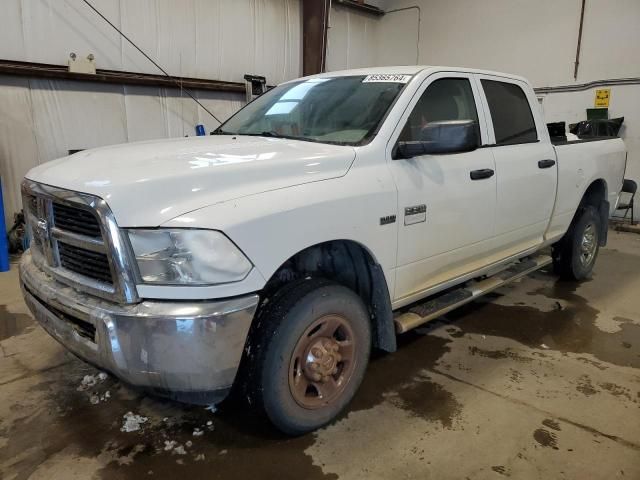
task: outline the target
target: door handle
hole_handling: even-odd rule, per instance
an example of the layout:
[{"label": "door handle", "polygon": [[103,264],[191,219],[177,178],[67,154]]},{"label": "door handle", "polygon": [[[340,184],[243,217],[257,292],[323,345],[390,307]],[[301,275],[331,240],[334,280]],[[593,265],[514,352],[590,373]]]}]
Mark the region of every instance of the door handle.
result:
[{"label": "door handle", "polygon": [[555,165],[555,160],[547,159],[546,160],[542,160],[538,161],[538,167],[542,169],[547,168],[549,168]]},{"label": "door handle", "polygon": [[480,169],[478,170],[474,170],[470,172],[470,176],[471,180],[476,180],[485,179],[489,178],[493,176],[495,172],[491,169]]}]

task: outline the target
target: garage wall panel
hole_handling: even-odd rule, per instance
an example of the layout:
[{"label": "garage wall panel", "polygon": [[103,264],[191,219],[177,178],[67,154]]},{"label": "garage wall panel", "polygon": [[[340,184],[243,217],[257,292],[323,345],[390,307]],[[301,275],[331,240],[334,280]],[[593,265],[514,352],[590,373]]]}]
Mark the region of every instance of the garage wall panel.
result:
[{"label": "garage wall panel", "polygon": [[615,2],[599,1],[586,1],[584,29],[578,81],[585,81],[609,78],[640,77],[640,0],[616,0]]},{"label": "garage wall panel", "polygon": [[199,47],[196,43],[196,29],[195,0],[181,0],[178,6],[174,0],[157,0],[158,9],[157,13],[158,25],[158,56],[156,60],[165,70],[179,76],[196,77],[196,51]]},{"label": "garage wall panel", "polygon": [[[82,2],[78,0],[22,0],[22,25],[25,48],[24,57],[11,59],[53,64],[66,64],[69,58],[69,53],[74,52],[83,58],[90,53],[95,54],[101,68],[112,69],[122,69],[120,36],[108,25]],[[120,27],[120,0],[92,0],[93,5],[98,9],[117,26]]]},{"label": "garage wall panel", "polygon": [[[625,118],[620,134],[626,145],[628,152],[626,177],[634,179],[640,184],[640,86],[634,85],[611,86],[611,97],[609,111],[610,118],[623,117]],[[547,122],[565,121],[570,124],[586,118],[585,109],[593,106],[595,95],[595,88],[579,92],[554,93],[543,96],[543,105],[545,116]],[[636,220],[640,220],[640,212],[636,211]]]},{"label": "garage wall panel", "polygon": [[378,37],[376,43],[376,65],[414,65],[419,61],[418,54],[418,43],[420,23],[419,24],[420,13],[417,8],[410,7],[405,10],[396,10],[386,14],[379,23],[378,28]]},{"label": "garage wall panel", "polygon": [[0,176],[2,180],[3,193],[5,208],[5,220],[7,225],[11,225],[13,221],[13,213],[21,208],[19,181],[29,169],[37,165],[38,152],[36,140],[32,130],[33,121],[30,104],[30,91],[27,79],[0,76],[0,82],[4,85],[0,89]]},{"label": "garage wall panel", "polygon": [[125,108],[127,136],[127,141],[140,141],[161,138],[166,138],[168,134],[165,110],[166,106],[161,94],[162,89],[154,87],[134,86],[124,86],[124,102]]},{"label": "garage wall panel", "polygon": [[[294,78],[300,75],[292,71],[291,66],[294,60],[288,52],[299,52],[300,36],[294,33],[300,29],[298,22],[293,23],[291,18],[292,10],[299,13],[299,0],[292,4],[290,1],[271,1],[256,2],[256,10],[253,18],[257,20],[255,28],[254,49],[255,55],[253,67],[255,71],[271,80],[276,78],[285,79]],[[281,54],[282,46],[288,46]],[[286,19],[283,24],[282,19]]]},{"label": "garage wall panel", "polygon": [[195,23],[195,40],[197,47],[196,52],[195,65],[196,77],[201,78],[212,78],[223,79],[222,73],[223,51],[225,43],[220,20],[222,13],[222,2],[218,1],[204,0],[195,0],[195,17],[200,20]]},{"label": "garage wall panel", "polygon": [[[300,0],[139,0],[91,0],[92,4],[166,70],[171,74],[241,82],[244,73],[253,73],[267,76],[271,84],[297,77],[300,71]],[[66,64],[71,51],[84,58],[90,53],[94,54],[98,68],[132,71],[144,73],[158,73],[157,69],[81,0],[3,0],[3,14],[0,18],[0,58],[54,64]]]},{"label": "garage wall panel", "polygon": [[331,71],[372,66],[376,65],[377,45],[378,34],[377,33],[380,17],[376,17],[366,13],[362,13],[343,7],[335,6],[331,9],[327,39],[327,49],[326,70]]},{"label": "garage wall panel", "polygon": [[2,15],[0,18],[0,58],[14,59],[25,58],[25,50],[22,23],[22,9],[21,0],[2,0]]},{"label": "garage wall panel", "polygon": [[121,143],[127,140],[126,117],[123,96],[123,87],[119,85],[87,84],[79,82],[74,82],[32,79],[30,83],[34,126],[38,139],[39,155],[41,159],[52,159],[66,154],[69,149],[84,149],[99,145]]},{"label": "garage wall panel", "polygon": [[[221,2],[221,17],[225,19],[220,23],[221,39],[224,45],[219,48],[221,70],[220,75],[221,79],[230,79],[239,80],[243,77],[239,72],[248,73],[253,70],[255,58],[255,52],[253,48],[255,35],[253,18],[252,18],[254,2],[240,1],[242,2]],[[238,75],[233,76],[236,71]]]},{"label": "garage wall panel", "polygon": [[[245,96],[241,94],[222,92],[200,91],[195,93],[200,103],[213,113],[223,122],[227,119],[243,106],[245,105]],[[207,134],[218,124],[212,119],[210,115],[199,106],[197,106],[198,116],[198,122],[207,127]]]},{"label": "garage wall panel", "polygon": [[[121,1],[121,27],[123,32],[135,43],[153,59],[158,60],[160,51],[159,40],[160,19],[157,0],[139,0],[135,1]],[[130,43],[122,39],[122,70],[144,73],[159,74],[158,69],[135,49]]]},{"label": "garage wall panel", "polygon": [[[387,14],[381,17],[367,16],[370,20],[365,24],[356,22],[345,8],[333,7],[331,23],[336,27],[328,56],[343,58],[354,39],[364,35],[370,23],[378,24],[373,31],[377,39],[369,46],[376,51],[374,58],[376,66],[388,64],[393,60],[392,52],[411,48],[411,43],[418,44],[417,64],[464,66],[510,72],[525,76],[537,87],[560,85],[573,83],[574,65],[582,0],[568,0],[560,2],[553,0],[485,0],[481,1],[455,0],[396,0],[382,3],[389,10],[417,7],[421,10],[419,34],[412,26],[411,19],[417,20],[418,14],[415,8],[399,22],[399,12]],[[594,80],[640,76],[640,2],[636,0],[618,0],[614,2],[591,0],[586,3],[579,72],[577,82],[586,82]],[[365,53],[357,52],[361,57],[372,58]]]},{"label": "garage wall panel", "polygon": [[[196,124],[203,124],[208,132],[219,125],[207,112],[177,88],[173,89],[36,79],[18,79],[0,76],[0,172],[3,176],[7,221],[20,207],[19,183],[26,172],[33,166],[65,155],[69,149],[87,148],[123,142],[192,135]],[[298,0],[90,0],[93,5],[172,75],[242,82],[245,73],[265,75],[271,85],[300,76],[301,70],[301,12]],[[158,70],[81,0],[3,0],[0,18],[0,59],[66,65],[71,51],[82,57],[93,52],[98,68],[158,74]],[[195,96],[222,121],[244,105],[244,96],[236,93],[191,91]]]},{"label": "garage wall panel", "polygon": [[[572,72],[572,62],[578,30],[579,0],[556,1],[544,0],[533,2],[526,0],[488,0],[477,2],[462,0],[397,0],[390,8],[394,9],[418,6],[421,11],[418,64],[462,66],[511,72],[525,76],[539,86],[567,82]],[[385,16],[382,23],[392,21]]]}]

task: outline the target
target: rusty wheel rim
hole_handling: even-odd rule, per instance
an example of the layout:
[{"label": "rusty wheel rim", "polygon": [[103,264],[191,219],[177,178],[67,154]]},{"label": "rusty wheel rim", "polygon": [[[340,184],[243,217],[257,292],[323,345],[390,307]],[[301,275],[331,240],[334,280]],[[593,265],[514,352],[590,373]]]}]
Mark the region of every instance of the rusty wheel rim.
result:
[{"label": "rusty wheel rim", "polygon": [[346,318],[336,314],[331,314],[316,319],[305,331],[298,341],[294,349],[290,363],[289,372],[289,384],[292,395],[297,403],[304,408],[315,409],[328,405],[339,397],[345,389],[355,369],[355,357],[356,347],[353,331]]}]

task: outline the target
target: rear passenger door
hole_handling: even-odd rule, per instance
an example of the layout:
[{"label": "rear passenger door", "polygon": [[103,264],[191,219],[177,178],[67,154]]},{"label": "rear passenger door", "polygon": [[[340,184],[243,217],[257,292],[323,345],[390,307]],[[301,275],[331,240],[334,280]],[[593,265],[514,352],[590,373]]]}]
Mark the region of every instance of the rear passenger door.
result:
[{"label": "rear passenger door", "polygon": [[539,106],[530,86],[520,80],[486,75],[477,75],[483,94],[483,104],[488,116],[487,120],[492,153],[495,161],[497,185],[495,228],[495,246],[505,257],[528,249],[542,242],[555,201],[557,177],[557,166],[555,162],[555,153],[546,133],[546,127],[538,110]]}]

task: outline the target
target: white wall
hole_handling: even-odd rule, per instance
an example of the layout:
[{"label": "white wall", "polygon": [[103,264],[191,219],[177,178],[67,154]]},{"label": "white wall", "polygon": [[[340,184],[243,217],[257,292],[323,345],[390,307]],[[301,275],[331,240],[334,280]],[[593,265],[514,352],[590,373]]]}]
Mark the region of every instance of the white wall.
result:
[{"label": "white wall", "polygon": [[[328,57],[341,60],[327,63],[329,67],[352,68],[364,59],[364,65],[392,65],[415,64],[473,67],[508,72],[526,76],[536,88],[587,83],[591,81],[633,77],[640,77],[640,0],[587,0],[586,4],[578,79],[573,78],[575,57],[580,15],[581,0],[481,0],[385,0],[381,5],[386,11],[399,10],[380,17],[367,16],[354,21],[354,14],[330,21],[336,30],[330,37]],[[629,150],[627,176],[640,182],[640,85],[611,87],[610,117],[625,116],[625,123],[621,134]],[[570,123],[587,118],[585,109],[593,107],[595,89],[580,92],[546,94],[544,104],[547,121],[566,121]],[[364,36],[363,25],[373,38],[363,47],[351,40]],[[332,8],[333,17],[339,14],[338,8]]]},{"label": "white wall", "polygon": [[[612,87],[609,111],[610,118],[625,117],[620,136],[624,139],[628,152],[628,157],[626,177],[634,179],[640,184],[640,85],[622,85]],[[542,95],[544,112],[547,122],[565,121],[569,124],[585,119],[584,106],[593,106],[595,94],[595,88],[579,92],[555,93],[547,95]],[[640,198],[636,201],[640,202]]]},{"label": "white wall", "polygon": [[[301,60],[300,35],[300,0],[91,0],[92,4],[172,75],[242,82],[244,73],[264,74],[273,84],[299,76]],[[95,55],[98,68],[132,71],[146,73],[159,73],[156,68],[80,0],[2,0],[2,15],[0,19],[0,58],[54,64],[66,64],[70,51],[84,57],[91,52]]]},{"label": "white wall", "polygon": [[378,18],[368,13],[364,13],[336,4],[331,8],[327,38],[327,48],[326,71],[334,71],[352,68],[366,67],[376,65],[376,44],[378,36],[377,30],[379,22]]},{"label": "white wall", "polygon": [[[155,138],[193,135],[195,124],[203,123],[209,132],[219,124],[194,102],[174,89],[21,78],[0,75],[0,173],[4,194],[6,224],[12,224],[13,213],[21,208],[19,182],[31,167],[67,154],[67,150]],[[172,75],[242,82],[244,73],[264,74],[271,85],[299,76],[301,72],[301,12],[299,0],[92,0],[92,4]],[[80,0],[3,0],[0,18],[0,58],[4,59],[65,65],[72,51],[83,57],[93,52],[98,68],[160,74],[158,70]],[[223,120],[243,105],[245,96],[232,93],[193,92],[206,107]]]},{"label": "white wall", "polygon": [[[421,14],[418,63],[430,65],[450,65],[491,69],[519,74],[528,78],[537,87],[562,85],[574,82],[573,73],[580,14],[581,0],[485,0],[481,1],[459,0],[396,0],[385,3],[391,9],[418,6]],[[587,0],[586,5],[578,82],[601,79],[640,76],[640,2],[636,0]],[[402,37],[407,49],[418,40],[410,28],[400,29],[391,24],[396,13],[381,17],[379,32],[388,37]]]},{"label": "white wall", "polygon": [[[327,49],[327,71],[331,71],[380,65],[397,65],[416,64],[418,57],[418,45],[416,40],[419,33],[418,16],[415,9],[407,9],[380,17],[348,8],[336,4],[332,7],[329,22]],[[384,8],[389,2],[384,3],[380,1],[375,4],[380,8]]]}]

